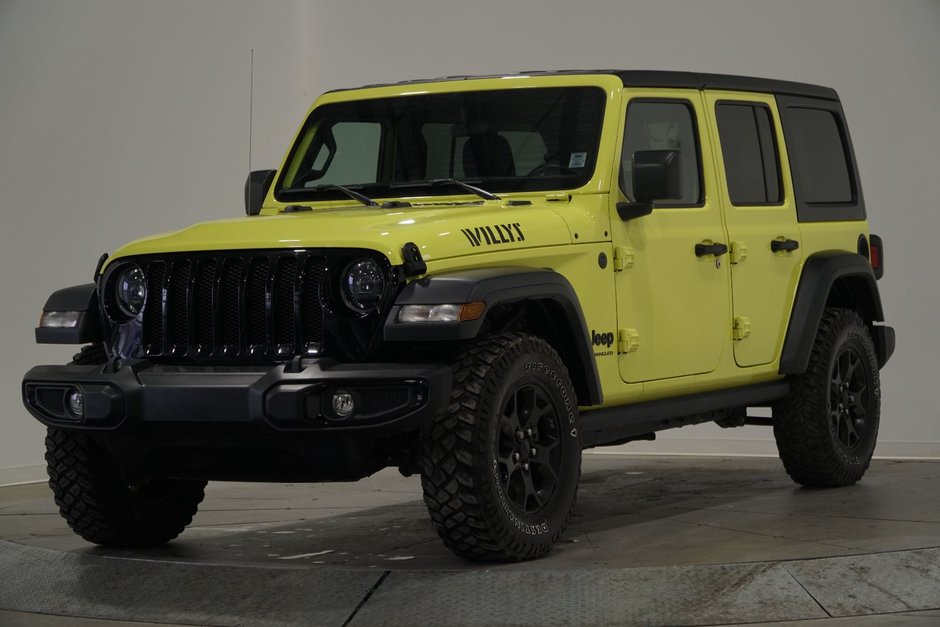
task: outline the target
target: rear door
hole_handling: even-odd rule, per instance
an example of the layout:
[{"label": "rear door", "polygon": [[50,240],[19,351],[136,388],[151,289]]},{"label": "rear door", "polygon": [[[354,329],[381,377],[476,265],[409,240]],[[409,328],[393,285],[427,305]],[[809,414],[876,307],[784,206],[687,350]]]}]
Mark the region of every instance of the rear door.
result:
[{"label": "rear door", "polygon": [[[615,251],[615,280],[617,299],[619,369],[623,380],[630,383],[705,373],[715,370],[729,341],[730,283],[724,256],[695,249],[697,244],[708,245],[725,242],[716,187],[711,147],[704,117],[702,93],[697,90],[629,90],[620,157],[619,192],[611,194],[611,236]],[[625,222],[618,217],[615,203],[632,198],[632,165],[634,152],[644,150],[675,150],[680,152],[681,199],[658,202],[651,214]]]},{"label": "rear door", "polygon": [[718,173],[722,182],[720,196],[729,241],[733,310],[731,323],[733,331],[735,362],[741,367],[767,364],[778,358],[789,318],[789,306],[798,282],[802,256],[799,228],[777,107],[773,95],[706,90],[705,97],[712,134],[718,146]]}]

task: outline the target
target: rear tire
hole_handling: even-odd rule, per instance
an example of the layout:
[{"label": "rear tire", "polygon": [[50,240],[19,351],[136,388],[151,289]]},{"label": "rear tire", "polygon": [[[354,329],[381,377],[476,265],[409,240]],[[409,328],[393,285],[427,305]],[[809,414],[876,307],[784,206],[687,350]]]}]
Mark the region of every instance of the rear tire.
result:
[{"label": "rear tire", "polygon": [[575,503],[581,465],[581,451],[577,399],[566,369],[555,351],[543,339],[519,333],[506,333],[483,338],[466,351],[454,365],[454,384],[448,414],[427,424],[422,431],[422,488],[431,520],[444,544],[458,556],[475,560],[521,561],[547,554],[564,530]]},{"label": "rear tire", "polygon": [[807,371],[803,374],[792,378],[790,394],[774,405],[773,412],[774,433],[779,453],[787,472],[794,481],[807,487],[834,487],[851,485],[860,480],[868,468],[875,448],[880,419],[880,378],[875,348],[865,323],[853,310],[827,307],[820,322]]}]

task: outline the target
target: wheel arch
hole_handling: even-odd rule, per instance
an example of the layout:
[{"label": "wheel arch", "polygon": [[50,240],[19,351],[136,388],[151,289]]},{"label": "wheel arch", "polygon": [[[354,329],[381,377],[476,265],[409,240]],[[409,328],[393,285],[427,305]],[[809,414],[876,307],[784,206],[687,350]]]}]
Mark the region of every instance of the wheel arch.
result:
[{"label": "wheel arch", "polygon": [[[581,405],[597,405],[602,403],[602,391],[585,320],[578,298],[569,280],[554,270],[522,267],[496,267],[456,271],[434,275],[411,282],[402,289],[386,319],[383,332],[385,342],[449,342],[473,339],[482,333],[493,320],[492,313],[506,307],[523,312],[529,327],[552,346],[566,364]],[[455,304],[483,301],[485,305],[484,315],[476,320],[459,322],[404,323],[398,322],[398,314],[405,304]]]},{"label": "wheel arch", "polygon": [[851,309],[859,314],[870,328],[878,356],[880,367],[885,364],[893,351],[894,341],[893,329],[875,324],[884,320],[883,308],[875,276],[869,261],[863,255],[841,251],[824,251],[811,256],[804,264],[791,313],[780,361],[779,374],[790,375],[804,373],[809,362],[813,344],[823,313],[827,307],[841,307]]}]

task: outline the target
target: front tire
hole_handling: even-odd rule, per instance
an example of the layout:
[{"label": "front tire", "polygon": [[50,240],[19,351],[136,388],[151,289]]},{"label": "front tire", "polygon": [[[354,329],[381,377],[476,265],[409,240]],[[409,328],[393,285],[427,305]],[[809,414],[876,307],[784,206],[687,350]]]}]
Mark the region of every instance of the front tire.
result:
[{"label": "front tire", "polygon": [[[200,481],[155,477],[148,478],[130,477],[116,464],[108,451],[97,441],[86,434],[49,427],[45,441],[47,469],[50,487],[61,514],[74,532],[89,542],[110,547],[145,547],[162,545],[178,536],[191,521],[204,497],[205,481]],[[69,364],[76,365],[104,364],[108,359],[102,343],[83,346]]]},{"label": "front tire", "polygon": [[422,487],[431,520],[444,544],[457,555],[474,560],[518,561],[536,558],[549,552],[565,528],[576,499],[581,463],[579,418],[576,395],[566,369],[555,351],[543,339],[519,333],[507,333],[485,337],[463,353],[454,366],[454,384],[448,414],[427,424],[422,432]]},{"label": "front tire", "polygon": [[48,428],[46,440],[46,459],[50,485],[61,514],[75,533],[91,543],[114,547],[145,547],[162,545],[178,536],[192,520],[203,497],[206,482],[165,478],[135,479],[125,475],[105,449],[86,434]]},{"label": "front tire", "polygon": [[852,310],[827,307],[820,323],[807,371],[793,378],[789,395],[777,403],[773,409],[774,433],[781,459],[787,472],[795,482],[810,487],[834,487],[851,485],[860,480],[868,468],[875,448],[880,419],[880,378],[875,348],[865,322]]}]

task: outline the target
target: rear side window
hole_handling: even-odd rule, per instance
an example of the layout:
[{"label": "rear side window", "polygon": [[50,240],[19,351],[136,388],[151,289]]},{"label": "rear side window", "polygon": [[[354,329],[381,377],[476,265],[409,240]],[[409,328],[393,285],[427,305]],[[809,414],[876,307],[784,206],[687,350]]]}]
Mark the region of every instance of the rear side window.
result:
[{"label": "rear side window", "polygon": [[788,149],[791,154],[791,161],[799,171],[802,200],[808,203],[851,203],[854,199],[853,189],[840,122],[830,110],[796,107],[791,107],[788,113]]},{"label": "rear side window", "polygon": [[715,107],[721,147],[731,202],[735,205],[762,205],[779,203],[782,199],[778,153],[774,137],[773,126],[769,109],[761,105],[720,103]]},{"label": "rear side window", "polygon": [[631,101],[627,110],[622,155],[620,180],[621,188],[627,198],[633,199],[633,183],[632,176],[633,156],[635,152],[649,150],[675,150],[680,152],[680,178],[682,197],[667,204],[658,202],[656,206],[693,206],[702,204],[702,188],[696,125],[690,105],[684,101],[640,101]]}]

